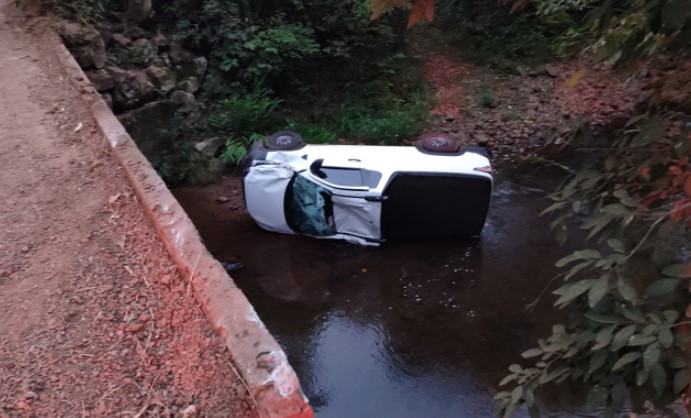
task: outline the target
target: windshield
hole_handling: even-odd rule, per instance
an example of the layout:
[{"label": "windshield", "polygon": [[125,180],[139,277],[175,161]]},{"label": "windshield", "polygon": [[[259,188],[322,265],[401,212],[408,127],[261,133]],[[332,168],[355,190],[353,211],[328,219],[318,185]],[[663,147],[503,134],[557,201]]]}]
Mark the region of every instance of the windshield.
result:
[{"label": "windshield", "polygon": [[297,233],[301,233],[316,236],[325,236],[337,234],[333,219],[333,206],[331,197],[332,193],[328,190],[318,185],[297,174],[289,185],[286,196],[286,219],[289,226]]}]

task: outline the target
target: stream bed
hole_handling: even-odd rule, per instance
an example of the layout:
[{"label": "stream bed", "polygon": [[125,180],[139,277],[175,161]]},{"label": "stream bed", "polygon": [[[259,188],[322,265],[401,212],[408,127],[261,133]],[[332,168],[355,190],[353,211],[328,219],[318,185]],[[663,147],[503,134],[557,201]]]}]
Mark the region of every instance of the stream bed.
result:
[{"label": "stream bed", "polygon": [[[229,176],[221,183],[207,187],[178,189],[173,192],[197,226],[208,248],[219,261],[239,261],[245,266],[231,275],[253,305],[269,330],[283,347],[318,418],[459,418],[494,417],[492,397],[509,364],[520,361],[520,352],[535,346],[538,338],[547,336],[552,325],[564,316],[551,306],[555,299],[549,292],[561,284],[550,282],[557,273],[554,262],[574,249],[559,247],[548,227],[550,219],[537,217],[549,203],[543,196],[554,188],[556,179],[544,173],[497,172],[490,213],[482,237],[474,240],[416,240],[389,242],[377,249],[358,247],[350,244],[267,232],[256,226],[242,208],[240,178]],[[549,417],[592,416],[574,407],[573,395],[564,390],[549,389],[537,400]],[[544,295],[532,310],[527,308],[544,290]]]}]

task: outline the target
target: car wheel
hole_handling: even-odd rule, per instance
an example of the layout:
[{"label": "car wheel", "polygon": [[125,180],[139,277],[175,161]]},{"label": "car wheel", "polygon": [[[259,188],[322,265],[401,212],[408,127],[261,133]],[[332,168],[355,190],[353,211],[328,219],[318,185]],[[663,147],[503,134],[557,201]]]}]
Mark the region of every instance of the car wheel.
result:
[{"label": "car wheel", "polygon": [[437,152],[450,153],[457,152],[459,148],[459,144],[447,134],[438,132],[424,134],[419,140],[419,144],[424,150],[432,152]]},{"label": "car wheel", "polygon": [[267,138],[268,148],[276,150],[291,150],[300,148],[303,144],[302,138],[298,133],[290,131],[280,131],[272,134]]}]

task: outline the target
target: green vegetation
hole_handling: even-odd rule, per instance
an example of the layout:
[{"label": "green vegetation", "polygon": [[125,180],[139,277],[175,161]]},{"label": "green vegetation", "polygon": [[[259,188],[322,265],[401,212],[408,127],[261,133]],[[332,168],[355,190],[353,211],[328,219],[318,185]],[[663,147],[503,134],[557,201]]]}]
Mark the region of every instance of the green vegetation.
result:
[{"label": "green vegetation", "polygon": [[634,411],[644,411],[644,402],[649,401],[657,407],[667,405],[682,395],[688,384],[689,372],[685,354],[689,340],[688,327],[691,323],[688,316],[691,269],[688,244],[691,240],[691,172],[688,158],[691,145],[680,114],[668,114],[664,120],[646,115],[629,122],[628,126],[617,132],[608,157],[585,167],[569,176],[552,198],[555,203],[544,212],[561,214],[550,224],[560,240],[566,239],[569,225],[580,218],[580,229],[588,232],[589,247],[575,252],[557,262],[557,266],[567,269],[561,276],[566,283],[553,292],[558,298],[554,306],[570,309],[569,323],[555,325],[549,338],[538,340],[538,347],[522,353],[524,358],[536,359],[534,364],[525,368],[515,363],[501,385],[513,384],[513,388],[496,394],[497,408],[507,417],[518,405],[526,405],[533,416],[537,415],[533,392],[538,386],[553,382],[568,382],[584,384],[591,389],[585,402],[593,409],[602,408],[604,417],[614,417],[630,399]]},{"label": "green vegetation", "polygon": [[496,93],[489,87],[485,86],[479,89],[479,99],[481,106],[489,108],[496,107],[497,101]]},{"label": "green vegetation", "polygon": [[422,72],[413,60],[401,51],[404,15],[397,14],[372,22],[368,6],[360,0],[337,2],[323,0],[306,3],[288,0],[260,4],[233,0],[209,0],[189,1],[177,0],[158,6],[158,21],[169,32],[174,33],[184,47],[209,58],[209,70],[203,86],[202,97],[210,101],[209,114],[192,129],[195,133],[228,137],[227,148],[222,157],[227,163],[238,163],[251,142],[276,130],[289,128],[299,131],[308,142],[333,142],[340,140],[393,144],[413,137],[421,130],[427,106],[423,96]]},{"label": "green vegetation", "polygon": [[476,2],[465,0],[447,0],[439,2],[435,19],[430,26],[434,29],[433,36],[442,38],[438,41],[451,45],[463,45],[459,51],[465,58],[480,64],[489,65],[501,73],[516,73],[519,66],[533,66],[544,63],[553,58],[553,51],[550,47],[555,37],[564,31],[570,25],[569,17],[545,19],[533,13],[515,15],[510,13],[510,7],[501,6],[501,2]]},{"label": "green vegetation", "polygon": [[[523,358],[536,360],[526,367],[514,363],[499,386],[512,385],[495,396],[497,413],[508,418],[517,408],[525,406],[533,417],[540,415],[533,392],[541,385],[566,382],[590,389],[585,404],[612,418],[628,404],[636,412],[644,411],[647,403],[658,409],[683,396],[689,385],[689,361],[691,349],[691,252],[689,246],[691,239],[691,137],[688,117],[689,97],[666,90],[663,82],[660,93],[653,97],[646,112],[628,120],[623,129],[612,132],[608,157],[594,160],[569,176],[552,198],[555,202],[544,214],[561,214],[550,224],[560,242],[566,239],[569,225],[575,223],[588,234],[586,247],[558,261],[556,267],[569,268],[561,276],[566,283],[553,292],[558,298],[554,306],[570,309],[568,323],[554,325],[551,336],[538,340],[538,346],[523,353]],[[499,57],[495,65],[501,69],[503,60],[531,56],[521,46],[532,43],[538,47],[547,27],[561,28],[552,50],[560,54],[587,48],[599,58],[618,63],[671,51],[688,58],[691,49],[691,4],[687,0],[593,1],[565,2],[561,0],[515,1],[510,12],[524,12],[523,16],[504,25],[489,24],[499,13],[486,18],[471,11],[488,6],[459,0],[441,5],[466,16],[452,19],[480,35],[479,50],[486,58]],[[592,132],[585,124],[571,141],[575,146],[592,140]],[[412,3],[414,12],[421,5],[428,7],[431,0],[389,1],[389,6],[400,6]],[[530,30],[515,32],[522,22],[538,22],[541,27],[537,34]],[[480,99],[482,103],[489,103],[490,97],[486,91]],[[518,55],[502,49],[505,45],[516,49]],[[488,42],[482,42],[483,30],[487,30]],[[378,8],[385,8],[381,3],[386,0],[374,0]],[[412,13],[410,19],[419,20],[422,15]],[[678,85],[688,85],[688,77]],[[467,24],[468,16],[476,22]],[[687,398],[686,409],[691,411]]]},{"label": "green vegetation", "polygon": [[68,19],[88,23],[93,23],[105,20],[108,17],[120,12],[124,11],[124,6],[119,0],[14,0],[15,6],[23,8],[33,8],[40,9],[44,11],[51,11]]},{"label": "green vegetation", "polygon": [[[689,384],[689,367],[691,299],[691,263],[689,247],[691,240],[691,171],[689,164],[691,141],[683,103],[658,99],[669,95],[663,83],[646,112],[629,120],[623,129],[612,132],[607,158],[594,161],[569,177],[552,197],[555,203],[544,212],[560,215],[550,223],[559,240],[566,240],[569,224],[580,223],[580,229],[588,232],[586,247],[558,261],[557,266],[567,269],[562,276],[566,283],[553,292],[558,298],[554,306],[570,309],[569,323],[555,325],[550,336],[538,341],[538,346],[521,354],[524,358],[536,360],[527,367],[515,364],[509,368],[510,373],[500,384],[513,386],[495,396],[497,411],[506,418],[519,406],[527,406],[531,416],[539,416],[533,392],[541,385],[567,382],[588,387],[587,406],[601,410],[604,417],[615,417],[627,404],[636,412],[645,411],[646,402],[658,409],[683,396]],[[688,56],[690,43],[680,44],[677,40],[691,38],[691,4],[677,1],[630,3],[627,9],[619,9],[611,2],[586,2],[577,7],[554,1],[540,2],[539,15],[545,17],[585,14],[579,24],[567,29],[554,45],[559,53],[586,45],[597,57],[619,63],[669,50]],[[593,136],[585,124],[572,139],[573,145],[587,144]]]},{"label": "green vegetation", "polygon": [[286,123],[277,110],[282,101],[269,98],[270,91],[266,89],[258,89],[245,95],[224,100],[216,104],[206,123],[206,132],[212,136],[221,135],[228,138],[226,148],[221,157],[223,161],[232,164],[238,164],[245,155],[250,144],[255,141],[282,127]]}]

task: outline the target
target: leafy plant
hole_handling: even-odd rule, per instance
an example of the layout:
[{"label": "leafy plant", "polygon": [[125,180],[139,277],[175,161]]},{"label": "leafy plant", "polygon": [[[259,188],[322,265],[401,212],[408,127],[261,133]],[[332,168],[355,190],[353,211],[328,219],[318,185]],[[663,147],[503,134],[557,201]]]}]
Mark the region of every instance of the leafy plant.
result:
[{"label": "leafy plant", "polygon": [[363,98],[357,99],[352,97],[347,99],[335,112],[322,113],[316,117],[316,121],[308,123],[293,122],[294,129],[299,130],[310,142],[333,143],[339,138],[343,138],[356,142],[362,142],[376,144],[394,144],[413,137],[421,131],[428,105],[424,100],[414,100],[407,102],[392,97],[382,98],[378,101]]},{"label": "leafy plant", "polygon": [[537,360],[530,366],[511,365],[509,374],[500,384],[514,386],[495,395],[497,408],[506,418],[520,405],[527,406],[532,416],[538,415],[533,391],[547,383],[577,382],[590,388],[586,403],[592,408],[602,408],[605,416],[612,417],[630,400],[635,411],[642,411],[645,400],[662,407],[683,394],[689,383],[689,365],[685,353],[690,342],[691,310],[691,251],[691,167],[689,163],[691,136],[677,115],[667,114],[662,117],[642,116],[632,119],[620,133],[609,156],[597,166],[586,167],[571,176],[552,197],[554,203],[543,213],[563,213],[550,224],[559,238],[564,240],[573,214],[588,213],[587,218],[580,225],[596,243],[589,248],[577,251],[557,262],[557,267],[569,267],[562,275],[566,283],[553,292],[558,298],[555,305],[561,308],[570,307],[572,312],[568,324],[555,325],[549,338],[539,340],[537,347],[521,354],[524,358]]},{"label": "leafy plant", "polygon": [[290,129],[300,133],[302,137],[311,143],[330,144],[336,143],[340,136],[336,125],[323,122],[302,122],[290,121],[288,125]]},{"label": "leafy plant", "polygon": [[496,107],[497,102],[497,98],[495,92],[489,87],[484,87],[480,89],[479,94],[480,104],[484,107],[491,108]]},{"label": "leafy plant", "polygon": [[234,70],[246,81],[253,83],[284,70],[289,62],[297,60],[317,54],[320,49],[314,38],[313,30],[298,24],[285,23],[279,15],[261,24],[251,25],[245,28],[244,41],[231,40],[221,43],[211,52],[211,56],[219,61],[218,66],[222,71],[229,72]]},{"label": "leafy plant", "polygon": [[277,111],[282,100],[270,98],[271,92],[267,89],[257,89],[244,95],[227,99],[217,103],[206,123],[208,133],[212,135],[245,136],[255,132],[269,131],[281,124],[282,119]]},{"label": "leafy plant", "polygon": [[231,139],[227,141],[225,149],[221,155],[221,160],[229,164],[238,165],[247,154],[247,148],[243,141],[239,141]]},{"label": "leafy plant", "polygon": [[245,95],[227,99],[218,103],[206,122],[205,132],[210,135],[223,135],[229,138],[221,158],[224,162],[238,165],[247,152],[248,147],[256,140],[263,139],[265,135],[285,125],[286,121],[281,117],[278,111],[281,100],[270,98],[270,91],[266,89],[257,89]]},{"label": "leafy plant", "polygon": [[254,133],[251,135],[237,139],[232,138],[227,140],[225,149],[220,156],[221,160],[228,164],[239,165],[247,154],[249,146],[256,141],[261,141],[265,139],[265,135]]},{"label": "leafy plant", "polygon": [[676,50],[687,49],[691,38],[691,28],[690,3],[684,0],[605,1],[593,0],[574,1],[554,0],[541,0],[537,2],[539,15],[545,19],[551,19],[561,16],[573,16],[579,23],[571,26],[554,45],[558,51],[566,51],[580,40],[586,39],[585,34],[598,37],[597,42],[591,42],[588,48],[594,50],[601,59],[610,59],[617,62],[627,61],[644,56],[651,56],[662,51],[671,49]]},{"label": "leafy plant", "polygon": [[104,20],[111,14],[123,11],[118,3],[111,0],[14,0],[14,6],[23,8],[34,7],[44,11],[52,11],[70,20],[78,20],[84,23],[96,23]]}]

